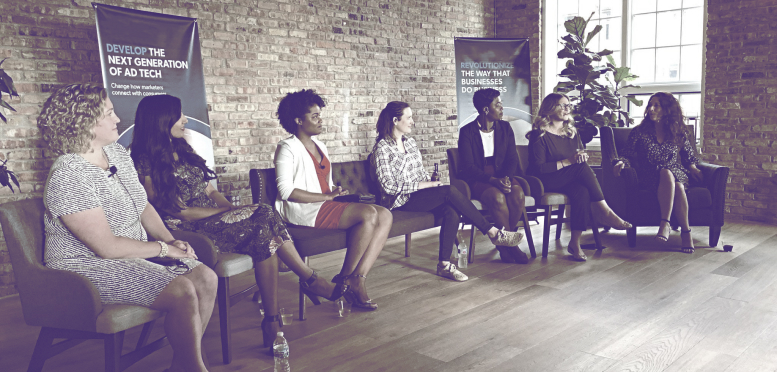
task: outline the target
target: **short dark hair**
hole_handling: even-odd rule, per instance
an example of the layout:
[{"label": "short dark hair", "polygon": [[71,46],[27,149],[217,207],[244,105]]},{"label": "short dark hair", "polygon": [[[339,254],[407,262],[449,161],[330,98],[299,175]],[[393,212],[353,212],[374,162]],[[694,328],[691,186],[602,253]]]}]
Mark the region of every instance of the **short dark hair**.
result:
[{"label": "short dark hair", "polygon": [[487,88],[476,91],[473,96],[473,103],[475,107],[479,114],[483,114],[483,108],[489,106],[496,98],[500,96],[500,92],[498,90],[491,88]]},{"label": "short dark hair", "polygon": [[313,89],[304,89],[297,92],[289,93],[280,101],[277,112],[278,117],[281,125],[285,130],[291,134],[296,134],[298,127],[295,119],[302,118],[308,113],[314,104],[322,108],[326,106],[325,101]]},{"label": "short dark hair", "polygon": [[405,109],[409,107],[409,104],[399,101],[393,101],[388,103],[386,107],[380,113],[376,126],[377,133],[376,142],[378,142],[382,139],[387,137],[391,138],[393,133],[394,126],[393,119],[396,118],[401,118]]}]

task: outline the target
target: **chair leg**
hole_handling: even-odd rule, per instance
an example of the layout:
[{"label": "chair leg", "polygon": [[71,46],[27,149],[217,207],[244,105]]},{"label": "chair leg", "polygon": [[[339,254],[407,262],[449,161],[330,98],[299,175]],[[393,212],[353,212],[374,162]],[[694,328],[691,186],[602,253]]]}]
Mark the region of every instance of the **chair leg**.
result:
[{"label": "chair leg", "polygon": [[719,226],[710,226],[709,229],[709,243],[710,247],[716,247],[719,241],[719,239],[721,232],[721,227]]},{"label": "chair leg", "polygon": [[106,335],[104,339],[105,347],[105,372],[121,372],[121,367],[120,365],[122,348],[125,330],[112,334]]},{"label": "chair leg", "polygon": [[524,234],[527,240],[530,251],[532,258],[536,258],[536,253],[533,241],[532,233],[529,224],[528,216],[526,211],[524,209],[522,218],[523,220],[524,230]]},{"label": "chair leg", "polygon": [[411,238],[411,234],[406,234],[405,237],[405,257],[410,257],[409,250],[410,252]]},{"label": "chair leg", "polygon": [[136,350],[138,350],[142,348],[147,343],[156,320],[152,320],[144,325],[140,336],[137,343],[135,351]]},{"label": "chair leg", "polygon": [[[299,302],[299,320],[302,321],[306,320],[306,298],[300,286],[298,290]],[[309,259],[306,255],[303,259],[303,260],[306,265],[309,265]]]},{"label": "chair leg", "polygon": [[252,301],[256,303],[261,303],[260,298],[261,300],[261,295],[260,291],[257,290],[252,297]]},{"label": "chair leg", "polygon": [[217,298],[219,310],[219,314],[221,337],[223,364],[230,364],[232,359],[231,348],[231,327],[229,314],[230,304],[230,298],[229,294],[230,290],[228,277],[219,277],[218,281]]},{"label": "chair leg", "polygon": [[594,237],[595,245],[595,249],[600,250],[598,249],[602,249],[602,246],[599,233],[599,227],[594,223],[592,227],[592,232]]},{"label": "chair leg", "polygon": [[563,204],[559,206],[557,218],[557,222],[555,234],[555,240],[559,240],[560,238],[561,232],[563,228],[563,222],[565,217],[564,212],[565,214],[565,204],[564,206]]},{"label": "chair leg", "polygon": [[544,222],[543,231],[543,240],[542,255],[544,258],[548,256],[549,239],[550,233],[551,216],[552,214],[553,206],[546,206]]},{"label": "chair leg", "polygon": [[627,238],[629,247],[634,247],[636,246],[637,228],[638,227],[634,226],[633,227],[627,230]]},{"label": "chair leg", "polygon": [[49,355],[48,355],[54,339],[53,333],[51,329],[46,327],[43,327],[40,332],[27,370],[29,372],[38,372],[42,371],[45,362]]}]

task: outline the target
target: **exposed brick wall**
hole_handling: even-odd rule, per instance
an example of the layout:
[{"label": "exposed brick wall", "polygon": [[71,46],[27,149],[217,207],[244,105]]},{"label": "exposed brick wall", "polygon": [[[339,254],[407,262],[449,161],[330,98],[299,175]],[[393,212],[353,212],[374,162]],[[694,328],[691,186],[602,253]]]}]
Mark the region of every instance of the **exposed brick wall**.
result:
[{"label": "exposed brick wall", "polygon": [[541,10],[542,0],[494,0],[496,19],[496,37],[503,38],[529,38],[532,71],[531,75],[532,95],[532,110],[537,111],[541,98],[541,77],[542,65],[541,60],[542,37]]},{"label": "exposed brick wall", "polygon": [[703,150],[705,160],[717,164],[728,165],[731,169],[726,206],[728,220],[760,221],[773,224],[777,223],[777,142],[777,40],[777,0],[728,1],[722,0],[708,0],[708,9],[705,101],[704,106]]},{"label": "exposed brick wall", "polygon": [[[440,163],[441,174],[447,179],[445,148],[456,145],[456,102],[453,37],[494,37],[494,0],[416,0],[410,1],[338,0],[224,0],[216,2],[173,0],[100,1],[111,5],[198,18],[214,146],[220,190],[229,195],[240,195],[243,203],[250,201],[248,169],[270,167],[276,143],[287,136],[273,115],[282,94],[302,88],[314,88],[329,101],[324,113],[327,129],[319,138],[326,143],[334,162],[365,159],[374,143],[376,116],[389,100],[409,101],[415,113],[415,136],[430,171],[434,162]],[[13,77],[21,97],[9,101],[18,112],[8,113],[9,123],[0,123],[0,160],[9,158],[8,166],[18,174],[23,192],[12,194],[6,188],[0,189],[0,202],[41,195],[52,158],[45,158],[35,118],[51,92],[66,83],[102,81],[91,0],[16,0],[0,2],[0,58],[8,58],[2,66]],[[4,240],[0,239],[0,296],[14,293],[13,276]]]}]

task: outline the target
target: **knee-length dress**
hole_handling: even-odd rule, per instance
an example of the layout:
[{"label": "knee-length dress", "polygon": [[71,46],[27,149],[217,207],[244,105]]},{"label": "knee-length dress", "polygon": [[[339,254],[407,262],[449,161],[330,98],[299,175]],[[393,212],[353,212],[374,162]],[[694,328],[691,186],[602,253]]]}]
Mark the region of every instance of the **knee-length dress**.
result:
[{"label": "knee-length dress", "polygon": [[[103,304],[124,304],[150,306],[165,287],[177,276],[186,272],[152,263],[142,258],[122,259],[109,259],[101,258],[70,232],[61,220],[62,216],[101,207],[114,235],[142,241],[148,241],[147,234],[141,223],[140,217],[147,204],[145,191],[139,182],[132,160],[121,145],[115,143],[102,148],[111,166],[115,166],[117,171],[113,174],[92,164],[78,154],[66,154],[57,158],[50,171],[44,193],[44,202],[47,212],[44,217],[45,237],[45,266],[53,269],[73,271],[85,277],[96,286]],[[198,266],[201,262],[191,259],[183,259],[189,269]]]},{"label": "knee-length dress", "polygon": [[[280,246],[291,239],[284,222],[271,205],[261,204],[252,212],[252,206],[239,207],[232,210],[194,221],[184,221],[176,218],[162,211],[159,212],[168,228],[172,230],[183,230],[197,232],[210,238],[220,252],[242,253],[251,256],[256,263],[271,257]],[[183,160],[179,160],[174,162],[176,185],[181,199],[186,207],[220,208],[209,196],[206,191],[208,182],[204,180],[204,174],[201,169]],[[151,174],[148,159],[142,156],[136,164],[139,174],[143,177]]]},{"label": "knee-length dress", "polygon": [[686,136],[683,143],[678,145],[675,141],[666,140],[660,144],[654,130],[643,125],[639,125],[632,130],[628,138],[627,145],[622,151],[618,160],[624,161],[627,167],[632,167],[636,170],[639,183],[641,188],[652,190],[658,190],[660,169],[668,169],[672,173],[676,181],[682,183],[687,191],[689,184],[689,172],[687,167],[693,164],[698,164],[700,160],[696,157],[693,147]]}]

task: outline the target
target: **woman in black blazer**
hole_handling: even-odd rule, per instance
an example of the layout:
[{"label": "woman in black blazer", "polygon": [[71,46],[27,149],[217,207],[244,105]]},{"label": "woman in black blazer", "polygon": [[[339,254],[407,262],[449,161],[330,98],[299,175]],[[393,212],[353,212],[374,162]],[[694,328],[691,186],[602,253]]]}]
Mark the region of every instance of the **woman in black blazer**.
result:
[{"label": "woman in black blazer", "polygon": [[[473,97],[473,102],[479,114],[475,120],[460,129],[458,144],[459,160],[458,177],[469,184],[473,199],[479,200],[490,212],[496,225],[511,231],[517,231],[520,220],[524,212],[525,200],[524,191],[519,182],[521,174],[513,130],[508,122],[502,121],[503,111],[499,90],[488,88],[476,92]],[[506,262],[528,263],[528,256],[517,247],[497,246],[502,260]]]}]

